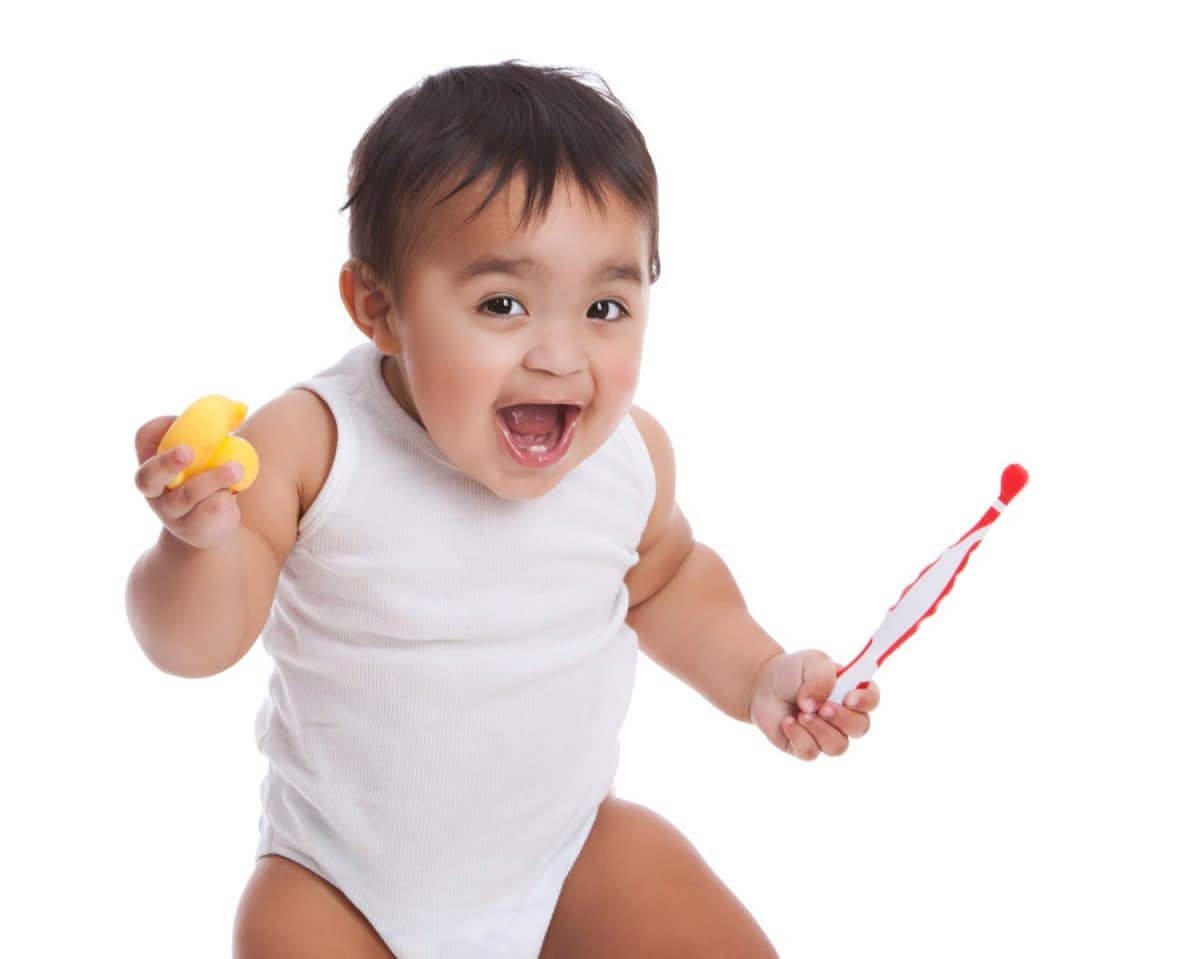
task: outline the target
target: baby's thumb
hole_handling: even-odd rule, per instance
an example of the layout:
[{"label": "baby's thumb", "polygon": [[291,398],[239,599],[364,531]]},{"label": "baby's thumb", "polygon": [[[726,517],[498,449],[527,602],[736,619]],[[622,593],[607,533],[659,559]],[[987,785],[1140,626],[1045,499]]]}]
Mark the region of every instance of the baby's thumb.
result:
[{"label": "baby's thumb", "polygon": [[818,650],[804,650],[801,655],[801,663],[802,667],[800,681],[796,695],[796,702],[802,705],[807,700],[811,700],[816,706],[825,701],[832,693],[836,680],[837,667],[828,655]]}]

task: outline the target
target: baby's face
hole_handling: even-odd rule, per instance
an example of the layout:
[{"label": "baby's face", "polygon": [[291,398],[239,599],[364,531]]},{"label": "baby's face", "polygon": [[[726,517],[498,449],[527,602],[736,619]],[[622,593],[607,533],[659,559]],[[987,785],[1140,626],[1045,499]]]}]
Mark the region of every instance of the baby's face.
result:
[{"label": "baby's face", "polygon": [[[606,441],[630,409],[638,381],[648,307],[649,228],[617,195],[608,194],[606,218],[573,182],[559,182],[544,221],[531,220],[523,233],[514,235],[524,200],[524,181],[516,176],[469,225],[462,222],[486,194],[491,182],[485,178],[440,207],[429,248],[414,265],[397,306],[387,314],[396,354],[385,359],[384,374],[393,395],[425,428],[433,441],[457,467],[507,500],[543,496]],[[497,413],[500,407],[549,399],[578,403],[581,411],[565,454],[549,465],[533,466],[520,462],[508,448]],[[490,258],[530,259],[510,272],[471,265]],[[637,272],[637,280],[607,270],[614,263]]]}]

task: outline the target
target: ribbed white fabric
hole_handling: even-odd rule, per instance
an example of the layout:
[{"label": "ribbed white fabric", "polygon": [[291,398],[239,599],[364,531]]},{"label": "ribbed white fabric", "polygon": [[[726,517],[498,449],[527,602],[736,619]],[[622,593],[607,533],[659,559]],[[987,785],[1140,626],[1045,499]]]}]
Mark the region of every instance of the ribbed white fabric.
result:
[{"label": "ribbed white fabric", "polygon": [[618,733],[630,703],[637,656],[637,636],[625,622],[629,594],[624,583],[654,499],[654,470],[639,431],[628,414],[607,441],[542,498],[506,501],[456,468],[391,395],[382,377],[382,354],[368,341],[350,349],[339,362],[299,384],[325,398],[338,424],[337,448],[328,479],[299,525],[297,542],[285,561],[262,639],[275,666],[256,723],[257,744],[269,763],[262,785],[259,854],[276,853],[299,862],[341,889],[403,959],[536,959],[561,886],[613,781],[619,758]]}]

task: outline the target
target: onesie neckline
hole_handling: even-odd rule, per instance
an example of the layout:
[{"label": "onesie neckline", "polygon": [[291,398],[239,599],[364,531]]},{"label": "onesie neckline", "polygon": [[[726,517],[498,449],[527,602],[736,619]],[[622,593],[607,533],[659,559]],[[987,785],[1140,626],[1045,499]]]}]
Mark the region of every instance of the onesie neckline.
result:
[{"label": "onesie neckline", "polygon": [[417,422],[392,394],[383,376],[382,365],[387,355],[377,349],[373,342],[362,344],[363,355],[368,369],[367,379],[370,385],[369,393],[377,410],[388,424],[431,457],[454,470],[459,468],[449,461],[422,425]]}]

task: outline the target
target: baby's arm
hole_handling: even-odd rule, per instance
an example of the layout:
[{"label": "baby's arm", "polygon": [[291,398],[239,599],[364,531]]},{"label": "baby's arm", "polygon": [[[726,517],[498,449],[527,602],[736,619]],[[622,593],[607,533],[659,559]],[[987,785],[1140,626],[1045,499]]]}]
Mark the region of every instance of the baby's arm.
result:
[{"label": "baby's arm", "polygon": [[157,543],[138,558],[126,582],[126,608],[130,625],[145,654],[159,669],[174,675],[196,678],[218,674],[240,660],[255,642],[268,616],[282,563],[296,539],[300,499],[293,445],[301,427],[298,416],[302,402],[287,392],[252,414],[235,433],[248,439],[260,455],[260,475],[250,487],[237,495],[240,523],[237,535],[221,548],[198,549],[176,538],[164,525]]},{"label": "baby's arm", "polygon": [[630,412],[646,443],[656,473],[656,497],[638,550],[639,560],[626,575],[630,607],[626,622],[638,635],[640,648],[654,661],[686,682],[731,717],[750,723],[748,700],[754,679],[764,662],[784,651],[751,616],[728,567],[712,549],[694,540],[690,525],[675,501],[675,465],[672,445],[661,423],[635,405]]}]

